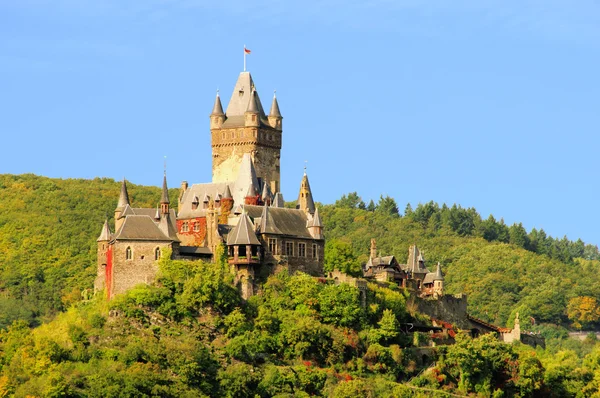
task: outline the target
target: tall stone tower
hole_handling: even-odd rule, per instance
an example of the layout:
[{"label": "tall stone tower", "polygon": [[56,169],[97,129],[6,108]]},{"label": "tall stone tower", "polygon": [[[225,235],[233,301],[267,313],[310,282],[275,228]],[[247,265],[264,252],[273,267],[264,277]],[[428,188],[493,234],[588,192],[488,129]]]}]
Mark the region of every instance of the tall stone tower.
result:
[{"label": "tall stone tower", "polygon": [[260,190],[263,182],[268,182],[271,192],[280,192],[280,153],[282,142],[282,118],[275,94],[269,115],[265,114],[259,97],[249,72],[242,72],[239,76],[226,111],[223,110],[218,93],[210,119],[212,150],[212,183],[235,181],[244,154],[248,153],[252,158],[260,186],[256,188]]}]

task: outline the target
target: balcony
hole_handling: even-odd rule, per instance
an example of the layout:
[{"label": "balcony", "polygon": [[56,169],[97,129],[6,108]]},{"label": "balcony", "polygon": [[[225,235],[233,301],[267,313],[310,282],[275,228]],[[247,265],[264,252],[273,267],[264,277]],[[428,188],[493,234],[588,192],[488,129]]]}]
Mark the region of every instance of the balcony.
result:
[{"label": "balcony", "polygon": [[228,263],[231,264],[237,265],[248,264],[260,264],[260,257],[258,256],[240,256],[236,257],[229,257],[228,259]]}]

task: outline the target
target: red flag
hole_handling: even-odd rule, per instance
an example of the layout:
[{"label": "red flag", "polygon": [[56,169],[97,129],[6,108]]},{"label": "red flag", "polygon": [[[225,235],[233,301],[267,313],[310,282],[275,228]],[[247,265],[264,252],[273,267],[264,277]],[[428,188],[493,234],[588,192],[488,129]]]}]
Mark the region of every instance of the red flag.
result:
[{"label": "red flag", "polygon": [[250,54],[251,52],[252,51],[246,48],[244,48],[244,52],[247,54]]}]

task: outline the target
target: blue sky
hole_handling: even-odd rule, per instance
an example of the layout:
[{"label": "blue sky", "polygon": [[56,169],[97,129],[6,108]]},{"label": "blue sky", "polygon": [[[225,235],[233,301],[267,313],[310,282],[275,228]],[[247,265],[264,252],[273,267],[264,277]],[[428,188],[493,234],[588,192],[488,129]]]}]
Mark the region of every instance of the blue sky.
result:
[{"label": "blue sky", "polygon": [[600,85],[600,2],[596,0],[476,0],[401,0],[293,2],[268,0],[211,2],[195,0],[0,0],[0,133],[3,139],[0,173],[31,173],[61,178],[125,177],[137,184],[160,185],[164,154],[168,157],[169,185],[178,186],[181,180],[209,182],[211,168],[209,115],[218,87],[226,104],[242,66],[242,45],[252,50],[247,63],[263,100],[268,102],[275,88],[284,118],[284,147],[282,151],[282,187],[285,198],[295,199],[306,159],[315,199],[329,204],[347,192],[356,191],[367,201],[382,194],[393,196],[401,207],[431,200],[477,208],[484,218],[491,213],[509,223],[522,222],[527,229],[543,228],[548,234],[600,244],[598,164]]}]

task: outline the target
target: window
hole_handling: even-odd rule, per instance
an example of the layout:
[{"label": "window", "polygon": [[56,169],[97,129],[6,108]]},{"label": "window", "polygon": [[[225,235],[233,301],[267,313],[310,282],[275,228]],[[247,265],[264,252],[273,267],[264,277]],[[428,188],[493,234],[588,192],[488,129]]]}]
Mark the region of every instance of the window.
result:
[{"label": "window", "polygon": [[132,258],[132,251],[131,247],[127,247],[126,252],[126,260],[131,260]]},{"label": "window", "polygon": [[292,242],[286,242],[285,245],[285,254],[289,256],[293,256],[294,254],[294,243]]},{"label": "window", "polygon": [[269,252],[274,254],[276,253],[277,241],[276,239],[269,238],[268,241],[268,246]]},{"label": "window", "polygon": [[318,248],[317,244],[313,244],[312,247],[312,256],[313,258],[317,258],[318,260]]},{"label": "window", "polygon": [[161,256],[161,251],[159,247],[156,247],[154,253],[155,260],[159,260]]},{"label": "window", "polygon": [[182,224],[182,232],[189,232],[189,225],[187,221],[184,221]]},{"label": "window", "polygon": [[256,121],[256,116],[254,113],[252,116],[252,121]]},{"label": "window", "polygon": [[193,227],[193,231],[195,232],[199,232],[200,231],[200,227],[199,222],[195,222],[197,223],[194,223]]},{"label": "window", "polygon": [[299,243],[298,246],[298,256],[301,257],[306,257],[306,244],[304,243]]}]

